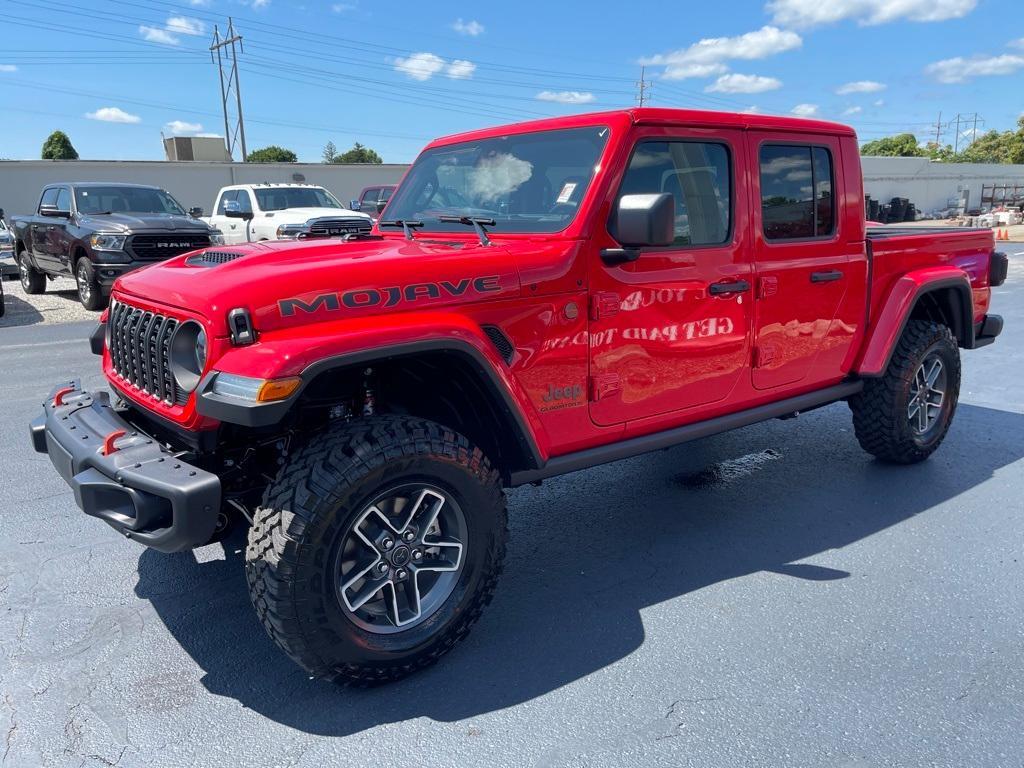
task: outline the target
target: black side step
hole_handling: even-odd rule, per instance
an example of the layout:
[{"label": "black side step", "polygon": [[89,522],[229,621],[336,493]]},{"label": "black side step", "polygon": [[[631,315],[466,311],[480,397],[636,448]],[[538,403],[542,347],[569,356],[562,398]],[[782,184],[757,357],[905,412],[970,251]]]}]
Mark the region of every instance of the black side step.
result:
[{"label": "black side step", "polygon": [[550,458],[541,469],[526,470],[512,474],[509,485],[513,487],[541,480],[670,447],[764,421],[805,411],[844,399],[860,392],[863,388],[863,381],[855,380],[824,389],[731,414],[611,444]]}]

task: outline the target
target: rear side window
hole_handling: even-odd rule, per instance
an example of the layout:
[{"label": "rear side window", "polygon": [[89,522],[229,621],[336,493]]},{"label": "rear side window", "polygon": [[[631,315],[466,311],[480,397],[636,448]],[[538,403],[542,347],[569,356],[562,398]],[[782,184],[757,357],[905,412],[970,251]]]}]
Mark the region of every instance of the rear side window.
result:
[{"label": "rear side window", "polygon": [[833,169],[831,155],[827,149],[821,147],[782,145],[763,145],[760,151],[760,180],[763,228],[766,239],[775,240],[827,237],[835,232],[835,220],[833,186]]},{"label": "rear side window", "polygon": [[687,141],[653,141],[640,143],[635,148],[621,186],[618,196],[637,194],[672,193],[675,203],[675,245],[713,245],[725,243],[729,238],[731,222],[731,181],[730,158],[728,148],[722,144]]},{"label": "rear side window", "polygon": [[40,203],[40,207],[47,205],[55,205],[59,189],[55,187],[56,188],[49,188],[43,191]]}]

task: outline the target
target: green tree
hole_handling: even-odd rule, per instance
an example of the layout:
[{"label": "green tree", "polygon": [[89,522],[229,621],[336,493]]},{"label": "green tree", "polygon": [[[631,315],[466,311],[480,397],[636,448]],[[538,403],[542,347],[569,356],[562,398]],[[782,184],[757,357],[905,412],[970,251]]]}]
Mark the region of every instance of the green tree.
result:
[{"label": "green tree", "polygon": [[1001,132],[993,130],[981,135],[963,150],[958,158],[959,162],[1024,164],[1024,118],[1020,118],[1016,131],[1005,131]]},{"label": "green tree", "polygon": [[69,138],[64,132],[58,130],[51,133],[42,146],[41,158],[49,160],[75,160],[79,159],[79,155],[73,146]]},{"label": "green tree", "polygon": [[297,161],[297,155],[292,151],[275,145],[271,145],[264,148],[258,149],[248,153],[247,162],[254,163],[293,163]]},{"label": "green tree", "polygon": [[322,152],[323,162],[328,164],[336,162],[336,159],[338,155],[336,147],[332,141],[328,141],[324,147]]},{"label": "green tree", "polygon": [[865,143],[861,148],[861,154],[865,156],[884,156],[917,157],[926,156],[926,152],[921,149],[915,136],[910,133],[904,133],[895,136],[887,137]]},{"label": "green tree", "polygon": [[375,151],[356,142],[353,148],[336,156],[331,162],[342,164],[382,164],[383,160]]},{"label": "green tree", "polygon": [[932,161],[939,162],[956,162],[956,156],[953,146],[948,144],[943,146],[930,141],[925,148],[925,153]]}]

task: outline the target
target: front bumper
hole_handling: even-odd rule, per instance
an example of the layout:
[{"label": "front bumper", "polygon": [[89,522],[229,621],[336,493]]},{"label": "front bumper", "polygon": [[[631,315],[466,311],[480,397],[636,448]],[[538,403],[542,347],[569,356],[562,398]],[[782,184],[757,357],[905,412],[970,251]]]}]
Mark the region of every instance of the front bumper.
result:
[{"label": "front bumper", "polygon": [[221,502],[221,483],[217,476],[182,461],[153,438],[143,433],[112,409],[107,392],[90,393],[83,391],[76,380],[54,390],[44,404],[44,413],[31,422],[30,433],[34,450],[48,454],[57,471],[73,490],[77,504],[86,514],[100,518],[130,539],[164,552],[180,551],[205,544],[214,533]]}]

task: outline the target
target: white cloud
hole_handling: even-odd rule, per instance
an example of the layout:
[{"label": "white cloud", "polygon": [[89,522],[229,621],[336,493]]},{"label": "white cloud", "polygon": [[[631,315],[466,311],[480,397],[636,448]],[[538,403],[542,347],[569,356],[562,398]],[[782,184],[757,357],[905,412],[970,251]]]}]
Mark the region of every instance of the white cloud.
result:
[{"label": "white cloud", "polygon": [[683,63],[679,64],[671,64],[667,65],[662,77],[668,80],[677,80],[691,78],[702,78],[722,74],[728,71],[728,67],[720,63]]},{"label": "white cloud", "polygon": [[1024,67],[1024,57],[1010,54],[1004,54],[997,56],[977,56],[969,58],[957,57],[936,62],[927,66],[924,71],[942,83],[962,83],[974,77],[1001,75],[1009,75]]},{"label": "white cloud", "polygon": [[536,99],[543,101],[565,104],[585,104],[594,102],[596,98],[594,94],[590,92],[570,91],[559,91],[557,92],[545,90],[540,92],[536,95]]},{"label": "white cloud", "polygon": [[394,68],[398,71],[417,81],[426,81],[445,68],[445,62],[441,57],[429,52],[412,53],[409,57],[395,59]]},{"label": "white cloud", "polygon": [[806,103],[802,103],[795,106],[791,111],[792,114],[801,117],[812,117],[817,115],[819,110],[818,105]]},{"label": "white cloud", "polygon": [[705,88],[705,92],[740,93],[758,93],[777,89],[782,86],[782,82],[775,78],[755,75],[739,74],[734,73],[721,76],[712,84]]},{"label": "white cloud", "polygon": [[179,120],[174,120],[165,124],[165,129],[169,132],[175,135],[196,134],[202,131],[203,127],[200,123],[191,123]]},{"label": "white cloud", "polygon": [[884,99],[879,99],[873,102],[873,106],[878,108],[883,107],[886,103]]},{"label": "white cloud", "polygon": [[800,28],[852,19],[863,25],[876,25],[903,19],[919,22],[933,22],[962,17],[972,12],[979,0],[769,0],[765,9],[772,15],[773,22],[782,26]]},{"label": "white cloud", "polygon": [[178,45],[181,41],[165,29],[142,25],[138,28],[141,36],[146,41],[171,45]]},{"label": "white cloud", "polygon": [[126,112],[116,107],[102,107],[93,112],[87,113],[84,116],[89,119],[105,122],[128,124],[136,124],[141,122],[141,117]]},{"label": "white cloud", "polygon": [[270,5],[270,0],[251,0],[251,7],[255,9],[265,8]]},{"label": "white cloud", "polygon": [[332,4],[331,9],[334,13],[344,13],[355,10],[357,7],[356,3],[339,2]]},{"label": "white cloud", "polygon": [[195,7],[202,7],[210,5],[210,0],[189,0],[189,4]]},{"label": "white cloud", "polygon": [[758,106],[754,105],[751,105],[740,111],[743,114],[759,114],[760,110]]},{"label": "white cloud", "polygon": [[757,60],[800,47],[803,41],[797,33],[771,26],[765,26],[760,29],[733,37],[705,38],[685,48],[640,59],[641,64],[667,67],[663,76],[667,79],[681,79],[689,77],[705,77],[723,73],[726,69],[724,63],[731,60]]},{"label": "white cloud", "polygon": [[460,34],[474,37],[480,35],[485,31],[485,27],[479,22],[475,20],[464,21],[462,18],[458,18],[452,25],[453,29]]},{"label": "white cloud", "polygon": [[858,106],[852,106],[843,111],[842,115],[847,117],[858,114],[862,112],[862,107]]},{"label": "white cloud", "polygon": [[1012,47],[1020,48],[1024,49],[1024,37],[1016,40],[1011,41],[1008,45]]},{"label": "white cloud", "polygon": [[18,71],[18,67],[16,65],[6,64],[0,64],[0,72],[14,72]]},{"label": "white cloud", "polygon": [[465,60],[455,60],[446,66],[445,74],[448,78],[455,79],[467,79],[472,76],[476,68],[476,64]]},{"label": "white cloud", "polygon": [[887,86],[880,82],[864,80],[860,81],[848,82],[837,88],[835,92],[840,95],[847,95],[857,93],[874,93],[884,90]]},{"label": "white cloud", "polygon": [[178,16],[168,18],[166,25],[166,31],[174,33],[189,35],[202,35],[205,31],[205,26],[203,22],[191,17]]}]

